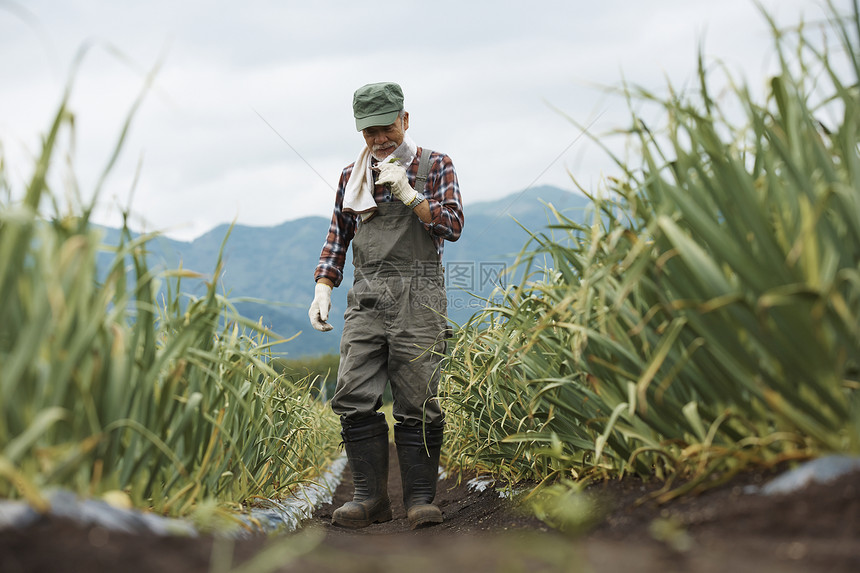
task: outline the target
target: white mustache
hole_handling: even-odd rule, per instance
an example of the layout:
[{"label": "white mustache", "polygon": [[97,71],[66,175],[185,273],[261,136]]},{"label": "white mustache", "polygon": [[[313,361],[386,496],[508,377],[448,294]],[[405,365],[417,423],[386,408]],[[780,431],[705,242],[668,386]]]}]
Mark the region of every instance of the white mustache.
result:
[{"label": "white mustache", "polygon": [[386,149],[395,147],[395,143],[393,142],[387,142],[389,143],[373,145],[372,150],[374,152]]}]

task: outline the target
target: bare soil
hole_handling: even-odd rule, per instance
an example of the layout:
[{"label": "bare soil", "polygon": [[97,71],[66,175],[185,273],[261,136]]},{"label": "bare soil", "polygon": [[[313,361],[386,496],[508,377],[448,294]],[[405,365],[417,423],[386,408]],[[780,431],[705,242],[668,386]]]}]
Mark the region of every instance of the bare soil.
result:
[{"label": "bare soil", "polygon": [[546,571],[585,572],[729,572],[733,573],[860,572],[860,472],[849,474],[829,484],[815,484],[790,495],[766,496],[744,493],[744,486],[763,483],[773,475],[762,472],[748,473],[703,494],[660,505],[636,502],[660,485],[631,478],[599,484],[590,488],[602,513],[597,525],[586,532],[569,536],[551,529],[490,489],[478,493],[451,477],[439,483],[437,503],[443,511],[445,523],[410,532],[403,508],[397,464],[393,460],[389,484],[395,519],[360,530],[347,530],[329,525],[332,510],[351,497],[352,485],[348,467],[330,505],[321,506],[300,533],[233,541],[209,537],[189,538],[126,534],[48,517],[24,529],[0,530],[0,573],[120,571],[124,573],[227,571],[231,565],[250,571],[319,572],[347,571],[356,573],[385,571],[422,572]]}]

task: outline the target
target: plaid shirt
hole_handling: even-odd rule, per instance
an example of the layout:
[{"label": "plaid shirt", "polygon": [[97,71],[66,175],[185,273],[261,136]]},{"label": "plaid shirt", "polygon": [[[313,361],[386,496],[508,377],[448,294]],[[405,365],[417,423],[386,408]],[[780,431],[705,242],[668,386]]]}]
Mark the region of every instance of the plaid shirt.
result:
[{"label": "plaid shirt", "polygon": [[[431,223],[422,223],[431,235],[441,261],[444,240],[455,241],[460,237],[463,224],[463,210],[457,177],[451,158],[444,154],[432,152],[430,158],[430,169],[423,193],[430,209]],[[355,164],[351,164],[342,171],[339,183],[330,228],[315,271],[315,280],[325,277],[332,281],[335,286],[339,286],[343,278],[343,271],[347,250],[360,222],[360,216],[352,213],[344,213],[342,209],[346,185]],[[377,204],[397,200],[385,185],[375,185],[373,195]],[[417,156],[406,171],[410,185],[414,187],[418,169],[419,159],[423,149],[419,147]]]}]

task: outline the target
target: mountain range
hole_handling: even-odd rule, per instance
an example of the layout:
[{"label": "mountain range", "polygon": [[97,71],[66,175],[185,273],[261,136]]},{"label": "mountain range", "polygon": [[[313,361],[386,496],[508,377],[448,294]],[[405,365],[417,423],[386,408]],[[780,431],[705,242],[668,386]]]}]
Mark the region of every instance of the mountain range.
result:
[{"label": "mountain range", "polygon": [[[222,244],[229,233],[224,249],[224,269],[219,283],[244,316],[254,319],[262,318],[265,325],[284,337],[299,336],[277,349],[291,358],[337,352],[347,291],[352,282],[351,254],[348,254],[343,283],[333,291],[330,321],[335,329],[325,333],[315,331],[309,324],[307,310],[313,296],[313,275],[329,224],[328,217],[311,216],[288,221],[278,225],[266,227],[220,225],[190,242],[178,241],[161,235],[149,244],[151,265],[175,268],[179,266],[211,276]],[[541,186],[502,196],[498,200],[464,204],[464,229],[459,241],[445,243],[444,262],[449,308],[449,319],[460,325],[485,304],[480,297],[488,297],[496,285],[518,280],[518,276],[506,274],[531,235],[526,230],[539,233],[555,220],[547,207],[548,203],[571,219],[581,221],[590,201],[582,195],[551,186]],[[202,295],[206,286],[184,281],[183,290],[194,295]],[[118,230],[106,228],[104,243],[115,244],[118,240]]]}]

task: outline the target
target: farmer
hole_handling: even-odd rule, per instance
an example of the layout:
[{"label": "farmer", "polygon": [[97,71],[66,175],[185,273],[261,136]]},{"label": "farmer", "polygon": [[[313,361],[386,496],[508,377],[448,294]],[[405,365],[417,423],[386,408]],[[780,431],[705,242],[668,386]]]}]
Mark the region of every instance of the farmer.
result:
[{"label": "farmer", "polygon": [[373,83],[357,89],[352,100],[356,129],[363,134],[365,144],[354,163],[346,167],[341,174],[331,222],[315,274],[315,295],[308,314],[315,330],[328,331],[334,327],[328,322],[332,288],[341,284],[347,248],[352,244],[355,281],[348,293],[340,351],[340,365],[332,409],[341,419],[343,441],[355,482],[354,499],[333,512],[333,524],[356,529],[393,518],[387,490],[389,453],[388,428],[384,414],[379,412],[386,383],[390,382],[393,396],[394,434],[403,487],[403,497],[411,528],[441,523],[444,517],[434,501],[444,421],[436,396],[440,377],[440,360],[446,348],[447,308],[441,260],[444,240],[457,241],[464,223],[458,179],[449,156],[417,146],[407,134],[409,115],[404,109],[402,88],[396,83]]}]

